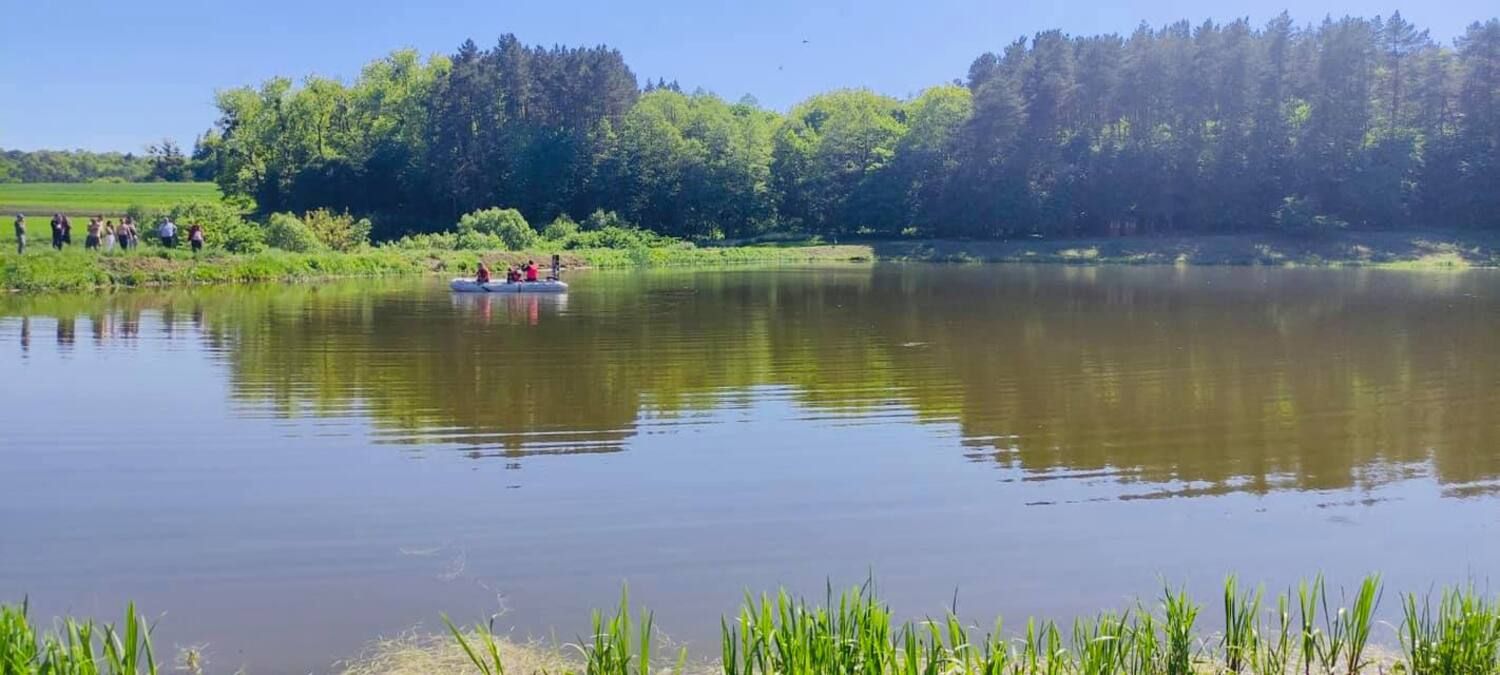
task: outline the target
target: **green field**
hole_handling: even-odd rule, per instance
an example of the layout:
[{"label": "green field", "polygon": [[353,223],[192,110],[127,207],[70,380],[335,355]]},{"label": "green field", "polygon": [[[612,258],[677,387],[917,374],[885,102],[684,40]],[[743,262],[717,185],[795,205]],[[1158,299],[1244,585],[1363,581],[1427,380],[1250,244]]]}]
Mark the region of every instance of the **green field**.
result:
[{"label": "green field", "polygon": [[53,213],[62,212],[74,217],[95,215],[120,216],[130,205],[137,204],[157,208],[165,208],[177,202],[192,200],[217,200],[220,195],[217,185],[209,182],[193,183],[0,183],[0,214],[4,214],[7,225],[17,212],[26,214],[29,221],[36,219],[45,223]]}]

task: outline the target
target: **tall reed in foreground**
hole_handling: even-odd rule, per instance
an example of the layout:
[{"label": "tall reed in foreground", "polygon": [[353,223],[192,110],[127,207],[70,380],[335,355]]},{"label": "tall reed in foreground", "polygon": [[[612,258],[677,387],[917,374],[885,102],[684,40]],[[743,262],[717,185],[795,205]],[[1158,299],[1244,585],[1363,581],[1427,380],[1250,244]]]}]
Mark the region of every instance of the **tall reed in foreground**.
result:
[{"label": "tall reed in foreground", "polygon": [[1259,636],[1257,630],[1261,601],[1261,593],[1258,589],[1252,593],[1240,593],[1236,577],[1232,575],[1227,578],[1223,595],[1224,611],[1224,632],[1220,644],[1220,650],[1223,655],[1225,668],[1232,673],[1243,673],[1254,660]]},{"label": "tall reed in foreground", "polygon": [[1436,609],[1432,604],[1430,595],[1422,599],[1420,606],[1415,593],[1404,596],[1401,638],[1405,664],[1412,675],[1430,675],[1450,673],[1500,673],[1500,605],[1477,594],[1472,586],[1442,590]]},{"label": "tall reed in foreground", "polygon": [[[596,609],[592,619],[592,634],[572,646],[580,653],[583,662],[581,670],[563,669],[559,675],[576,675],[581,672],[590,675],[651,675],[655,673],[668,672],[679,675],[684,671],[687,655],[686,649],[680,650],[675,665],[666,671],[656,669],[652,659],[652,650],[659,637],[655,630],[653,614],[643,611],[638,624],[632,622],[628,591],[624,591],[616,613],[608,617]],[[482,675],[505,675],[506,667],[502,657],[500,642],[489,624],[477,624],[469,636],[444,615],[443,620],[453,638]]]},{"label": "tall reed in foreground", "polygon": [[121,626],[95,624],[92,620],[61,619],[57,630],[40,635],[30,622],[28,604],[24,602],[18,607],[0,605],[0,675],[157,675],[159,668],[154,656],[150,639],[150,628],[132,603],[128,607]]},{"label": "tall reed in foreground", "polygon": [[[736,613],[721,620],[721,660],[711,670],[728,675],[1195,675],[1228,673],[1258,675],[1369,675],[1374,672],[1431,675],[1500,675],[1500,606],[1467,589],[1444,591],[1437,606],[1407,595],[1399,629],[1404,658],[1377,662],[1369,655],[1381,591],[1380,577],[1371,575],[1348,596],[1330,593],[1321,576],[1276,596],[1267,610],[1262,589],[1244,589],[1233,576],[1223,584],[1223,630],[1217,635],[1204,635],[1199,628],[1200,606],[1183,590],[1166,588],[1159,605],[1075,620],[1067,638],[1054,622],[1031,619],[1009,639],[998,620],[988,633],[951,615],[919,622],[899,622],[867,583],[836,595],[830,587],[822,603],[809,602],[784,592],[748,596]],[[639,631],[631,624],[628,603],[624,599],[611,620],[596,613],[593,640],[582,649],[583,661],[577,672],[589,675],[645,675],[650,672],[651,616],[644,614]],[[483,674],[496,675],[504,671],[483,666],[494,650],[465,648]]]}]

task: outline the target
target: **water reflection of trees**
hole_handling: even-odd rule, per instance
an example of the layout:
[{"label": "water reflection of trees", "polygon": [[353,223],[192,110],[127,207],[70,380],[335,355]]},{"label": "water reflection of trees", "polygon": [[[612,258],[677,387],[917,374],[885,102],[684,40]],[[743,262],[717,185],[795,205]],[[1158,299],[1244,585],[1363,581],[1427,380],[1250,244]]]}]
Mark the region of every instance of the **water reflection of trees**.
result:
[{"label": "water reflection of trees", "polygon": [[[235,398],[281,415],[358,413],[375,421],[377,438],[392,443],[455,444],[480,456],[613,451],[653,420],[788,392],[806,409],[848,416],[854,423],[900,407],[926,421],[956,423],[972,456],[1040,476],[1055,472],[1102,475],[1190,491],[1332,488],[1382,483],[1407,465],[1427,465],[1445,483],[1464,484],[1500,478],[1500,356],[1492,343],[1500,328],[1494,276],[1238,269],[1017,267],[977,268],[912,267],[766,273],[689,273],[595,279],[567,300],[510,296],[435,300],[403,286],[294,287],[116,298],[93,305],[95,340],[138,333],[143,302],[167,314],[164,326],[190,322],[228,365]],[[58,322],[58,341],[72,343],[72,318]]]}]

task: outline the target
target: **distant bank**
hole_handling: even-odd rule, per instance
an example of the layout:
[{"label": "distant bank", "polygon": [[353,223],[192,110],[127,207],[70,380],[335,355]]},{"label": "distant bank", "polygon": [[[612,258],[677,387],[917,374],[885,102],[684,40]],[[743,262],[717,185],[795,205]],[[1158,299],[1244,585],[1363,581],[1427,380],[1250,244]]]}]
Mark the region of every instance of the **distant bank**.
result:
[{"label": "distant bank", "polygon": [[[1473,267],[1500,267],[1500,235],[1430,231],[1395,232],[1344,232],[1314,239],[1260,235],[1233,235],[1001,241],[908,240],[835,244],[792,242],[715,247],[684,244],[625,249],[602,248],[561,251],[565,267],[697,266],[871,262],[1127,264],[1311,266],[1365,266],[1425,269],[1461,269]],[[46,241],[34,234],[27,254],[16,255],[9,224],[0,236],[0,287],[14,291],[63,291],[144,286],[303,281],[341,277],[428,274],[468,275],[479,258],[499,267],[529,259],[549,259],[553,250],[497,251],[414,250],[380,245],[351,252],[324,251],[300,253],[272,250],[241,255],[212,249],[197,257],[183,249],[168,251],[150,246],[135,251],[99,253],[74,248],[60,252],[49,250]]]}]

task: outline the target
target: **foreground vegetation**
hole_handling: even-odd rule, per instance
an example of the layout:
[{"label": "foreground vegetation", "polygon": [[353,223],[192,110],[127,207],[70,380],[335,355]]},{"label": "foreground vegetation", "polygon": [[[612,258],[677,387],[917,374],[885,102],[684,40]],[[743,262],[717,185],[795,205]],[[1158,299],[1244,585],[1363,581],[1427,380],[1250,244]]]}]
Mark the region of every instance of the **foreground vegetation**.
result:
[{"label": "foreground vegetation", "polygon": [[[867,584],[834,597],[831,591],[822,607],[782,593],[748,597],[736,616],[721,621],[721,650],[719,662],[699,670],[727,675],[835,674],[902,675],[1063,675],[1232,673],[1352,675],[1380,672],[1483,675],[1500,672],[1500,605],[1467,588],[1443,590],[1436,599],[1409,594],[1401,597],[1402,619],[1390,641],[1401,646],[1388,654],[1377,647],[1376,614],[1383,595],[1378,575],[1369,577],[1350,593],[1331,593],[1321,576],[1268,600],[1261,590],[1242,589],[1233,576],[1226,581],[1220,601],[1222,630],[1209,635],[1201,629],[1200,615],[1204,608],[1182,591],[1166,588],[1158,603],[1075,620],[1070,626],[1029,618],[1020,630],[1008,631],[999,619],[988,632],[953,616],[900,624]],[[644,611],[635,623],[626,597],[612,616],[595,612],[591,633],[576,644],[581,661],[563,672],[618,675],[688,671],[686,650],[654,659],[653,615]],[[468,659],[471,668],[449,671],[498,675],[507,671],[505,648],[486,625],[466,633],[448,623],[454,642]]]},{"label": "foreground vegetation", "polygon": [[10,221],[17,212],[27,214],[33,237],[42,235],[52,214],[60,212],[74,216],[106,215],[113,217],[124,214],[133,204],[155,209],[166,209],[175,203],[193,200],[217,200],[220,192],[212,182],[144,182],[136,183],[114,182],[80,183],[0,183],[0,214],[5,220],[4,237],[11,240]]},{"label": "foreground vegetation", "polygon": [[151,625],[136,610],[133,604],[128,606],[122,624],[100,624],[90,619],[81,620],[70,618],[61,619],[51,632],[39,631],[31,621],[27,604],[23,602],[19,607],[0,606],[0,675],[136,675],[144,673],[155,675],[161,670],[150,640]]},{"label": "foreground vegetation", "polygon": [[[604,675],[699,672],[727,675],[1063,675],[1235,673],[1252,675],[1398,673],[1417,675],[1485,675],[1500,673],[1500,604],[1468,587],[1445,589],[1436,595],[1405,594],[1399,597],[1400,617],[1390,635],[1379,635],[1387,626],[1376,619],[1384,595],[1378,576],[1371,576],[1347,593],[1330,591],[1321,576],[1268,599],[1260,589],[1244,589],[1230,576],[1216,605],[1220,631],[1204,632],[1205,608],[1183,591],[1167,588],[1156,603],[1074,620],[1069,626],[1032,618],[1013,631],[998,620],[988,631],[951,616],[900,623],[867,583],[816,605],[783,593],[748,597],[735,615],[721,620],[718,662],[690,665],[686,650],[657,654],[662,641],[650,612],[635,614],[626,595],[612,614],[595,611],[589,632],[564,653],[556,646],[513,644],[495,635],[492,626],[481,624],[465,631],[446,619],[452,641],[412,640],[378,643],[375,650],[345,667],[345,675],[484,674],[547,672]],[[0,673],[7,675],[79,674],[128,675],[158,672],[148,627],[131,606],[121,627],[65,618],[52,633],[38,632],[24,607],[0,607]],[[199,654],[185,658],[189,671],[200,669]]]}]

